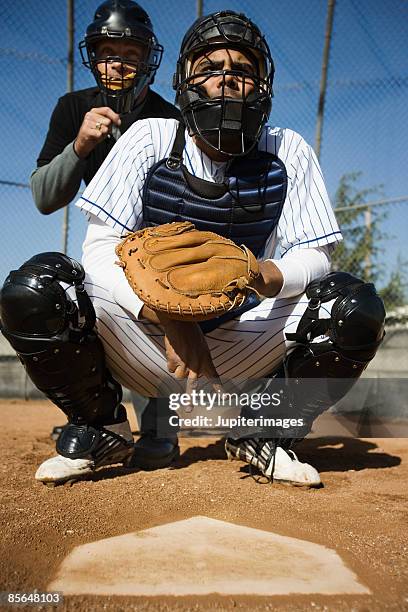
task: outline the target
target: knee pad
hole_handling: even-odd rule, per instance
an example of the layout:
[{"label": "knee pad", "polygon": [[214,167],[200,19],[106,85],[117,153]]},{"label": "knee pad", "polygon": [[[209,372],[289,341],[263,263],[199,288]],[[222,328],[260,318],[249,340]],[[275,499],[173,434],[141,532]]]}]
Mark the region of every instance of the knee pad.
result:
[{"label": "knee pad", "polygon": [[[115,422],[122,395],[121,387],[112,377],[106,367],[103,346],[93,329],[95,322],[95,312],[91,301],[84,288],[84,270],[79,263],[63,254],[51,252],[37,255],[26,262],[17,270],[11,272],[3,285],[0,302],[1,310],[2,332],[17,353],[33,383],[66,414],[71,422],[100,423],[106,424]],[[76,300],[70,298],[66,291],[67,285],[74,286]]]},{"label": "knee pad", "polygon": [[[286,333],[287,339],[296,341],[298,345],[285,357],[285,367],[286,377],[290,379],[312,378],[331,379],[344,379],[330,382],[321,389],[296,402],[297,406],[302,405],[302,412],[312,420],[339,400],[346,394],[374,356],[384,336],[385,308],[372,283],[366,283],[348,273],[340,272],[332,272],[320,279],[312,282],[307,289],[306,294],[309,299],[309,304],[299,323],[296,333]],[[332,306],[330,318],[319,318],[320,305],[335,300]],[[327,336],[323,341],[313,342],[319,336]]]},{"label": "knee pad", "polygon": [[[85,274],[83,268],[79,263],[63,254],[51,252],[36,255],[22,265],[18,270],[12,271],[6,279],[1,292],[1,308],[2,330],[5,336],[10,340],[14,337],[16,342],[23,340],[25,336],[45,341],[50,337],[63,334],[70,324],[74,327],[93,329],[95,322],[95,316],[92,304],[84,289],[83,282]],[[69,298],[60,282],[70,285],[74,285],[78,306]]]},{"label": "knee pad", "polygon": [[[363,282],[350,274],[342,272],[331,272],[321,279],[311,282],[305,293],[309,299],[309,304],[299,323],[296,333],[287,333],[286,338],[297,342],[299,346],[292,352],[297,354],[287,361],[291,363],[289,375],[295,377],[323,377],[330,376],[340,378],[355,375],[355,369],[360,373],[374,356],[384,336],[385,309],[382,301],[376,292],[373,284]],[[334,300],[329,318],[319,318],[320,305]],[[327,340],[320,342],[313,342],[314,339],[322,335],[327,336]]]}]

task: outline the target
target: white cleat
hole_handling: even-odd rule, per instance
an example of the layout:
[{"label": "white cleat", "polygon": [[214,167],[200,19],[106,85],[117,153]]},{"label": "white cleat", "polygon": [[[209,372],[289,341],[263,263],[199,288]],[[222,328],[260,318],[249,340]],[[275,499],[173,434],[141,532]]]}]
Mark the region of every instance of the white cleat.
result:
[{"label": "white cleat", "polygon": [[281,446],[276,446],[273,440],[256,439],[254,438],[236,440],[228,438],[225,444],[225,449],[229,459],[239,459],[255,467],[272,482],[278,482],[295,486],[316,487],[321,485],[321,480],[319,474],[315,468],[309,464],[300,462],[294,452],[290,450],[286,452]]},{"label": "white cleat", "polygon": [[36,471],[35,478],[38,481],[45,483],[62,483],[70,480],[83,478],[93,473],[95,466],[94,461],[89,459],[71,459],[58,455],[43,462]]},{"label": "white cleat", "polygon": [[[89,477],[98,467],[118,464],[129,465],[134,452],[133,438],[128,421],[98,428],[98,443],[86,456],[74,459],[68,458],[59,454],[43,462],[39,467],[35,475],[36,480],[52,486],[70,481],[74,481]],[[81,427],[71,426],[73,436],[77,434]],[[63,435],[69,436],[70,430],[66,429]]]}]

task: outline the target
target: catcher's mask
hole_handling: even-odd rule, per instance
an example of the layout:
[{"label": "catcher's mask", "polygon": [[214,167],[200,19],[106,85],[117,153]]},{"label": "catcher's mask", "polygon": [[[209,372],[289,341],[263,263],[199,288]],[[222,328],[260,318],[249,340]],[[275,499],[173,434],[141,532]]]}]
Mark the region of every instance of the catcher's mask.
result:
[{"label": "catcher's mask", "polygon": [[[256,144],[271,111],[273,92],[274,65],[268,45],[258,27],[244,15],[231,11],[223,11],[199,18],[188,31],[183,40],[172,85],[176,91],[176,100],[189,131],[190,137],[196,135],[212,148],[229,157],[237,157],[247,154]],[[251,61],[254,66],[253,74],[249,74],[238,67],[232,70],[214,69],[208,61],[205,70],[193,74],[194,62],[201,56],[208,55],[218,49],[237,50]],[[206,80],[218,76],[223,78],[217,97],[210,97],[205,88]],[[228,96],[227,81],[232,77],[240,81],[242,89],[242,97]]]},{"label": "catcher's mask", "polygon": [[[92,23],[88,26],[84,40],[79,43],[79,47],[83,64],[92,71],[104,99],[104,103],[118,113],[123,114],[132,110],[143,88],[153,82],[155,73],[159,66],[162,58],[163,48],[159,43],[154,33],[152,24],[148,15],[141,6],[130,0],[107,0],[97,8]],[[98,57],[97,50],[97,42],[114,40],[131,41],[136,43],[142,51],[140,60],[113,55]],[[119,77],[111,78],[107,76],[108,63],[120,62]],[[102,68],[102,72],[98,69],[98,65]]]}]

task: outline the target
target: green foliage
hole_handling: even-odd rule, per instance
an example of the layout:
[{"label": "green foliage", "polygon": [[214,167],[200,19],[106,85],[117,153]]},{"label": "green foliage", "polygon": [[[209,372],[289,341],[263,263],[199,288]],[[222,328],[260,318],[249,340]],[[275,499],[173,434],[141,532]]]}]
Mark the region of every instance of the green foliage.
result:
[{"label": "green foliage", "polygon": [[333,269],[340,269],[352,273],[368,282],[375,282],[381,274],[381,261],[379,257],[383,250],[380,243],[388,237],[381,230],[381,222],[385,217],[385,213],[377,209],[362,206],[367,200],[367,196],[375,194],[380,195],[381,186],[357,190],[356,183],[361,175],[360,171],[343,175],[335,195],[336,209],[340,208],[346,210],[341,210],[336,213],[342,232],[344,240],[337,246],[332,258]]},{"label": "green foliage", "polygon": [[407,275],[405,273],[407,261],[404,266],[402,262],[399,258],[397,269],[392,272],[390,279],[387,285],[379,291],[379,293],[383,300],[387,309],[404,305],[407,303],[406,292],[408,285]]},{"label": "green foliage", "polygon": [[[335,196],[335,211],[344,239],[336,248],[332,257],[332,266],[334,270],[343,270],[352,273],[368,282],[378,283],[384,271],[381,255],[384,251],[383,244],[391,238],[381,229],[382,222],[386,217],[386,213],[378,207],[372,207],[364,206],[368,196],[381,196],[382,185],[359,190],[356,184],[361,176],[361,171],[342,175]],[[406,303],[407,276],[404,270],[406,266],[399,260],[396,270],[392,271],[388,284],[379,291],[385,303],[387,308],[399,306]]]}]

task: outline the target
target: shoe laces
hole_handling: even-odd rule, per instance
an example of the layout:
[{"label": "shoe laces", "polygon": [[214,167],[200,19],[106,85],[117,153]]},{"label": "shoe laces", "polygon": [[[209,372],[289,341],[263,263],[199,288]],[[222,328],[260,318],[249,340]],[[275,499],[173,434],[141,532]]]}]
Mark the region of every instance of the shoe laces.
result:
[{"label": "shoe laces", "polygon": [[[273,484],[274,481],[273,476],[275,470],[276,456],[276,452],[279,445],[279,439],[254,439],[255,445],[255,453],[249,463],[249,468],[250,476],[259,484]],[[265,462],[264,472],[267,472],[272,462],[272,468],[268,477],[265,473],[261,475],[253,473],[252,468],[254,465],[259,471],[259,459],[257,455],[263,460],[262,451],[269,450],[269,455]],[[298,461],[297,456],[293,450],[289,449],[287,450],[283,449],[293,461]]]},{"label": "shoe laces", "polygon": [[294,451],[290,449],[289,449],[285,451],[287,454],[292,456],[292,460],[294,461],[298,461],[298,458]]}]

